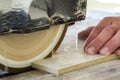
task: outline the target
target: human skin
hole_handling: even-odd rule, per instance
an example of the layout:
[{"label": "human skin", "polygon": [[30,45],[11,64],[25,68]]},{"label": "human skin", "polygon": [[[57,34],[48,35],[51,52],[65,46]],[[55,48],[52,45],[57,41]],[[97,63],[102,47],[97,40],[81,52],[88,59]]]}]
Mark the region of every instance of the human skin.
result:
[{"label": "human skin", "polygon": [[95,54],[108,55],[113,54],[113,53],[117,55],[120,55],[120,17],[106,17],[100,21],[96,26],[92,26],[81,32],[79,32],[78,37],[80,39],[81,39],[85,40],[86,38],[86,42],[84,48],[85,52],[89,54]]}]

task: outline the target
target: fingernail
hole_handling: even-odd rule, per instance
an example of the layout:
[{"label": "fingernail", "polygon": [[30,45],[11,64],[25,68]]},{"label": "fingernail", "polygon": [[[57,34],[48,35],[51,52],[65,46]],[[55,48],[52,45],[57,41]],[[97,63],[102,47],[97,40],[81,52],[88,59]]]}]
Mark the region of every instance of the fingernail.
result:
[{"label": "fingernail", "polygon": [[109,48],[106,47],[100,50],[100,54],[105,55],[109,55],[110,53]]},{"label": "fingernail", "polygon": [[87,52],[90,54],[95,54],[95,48],[93,47],[91,47],[87,49]]}]

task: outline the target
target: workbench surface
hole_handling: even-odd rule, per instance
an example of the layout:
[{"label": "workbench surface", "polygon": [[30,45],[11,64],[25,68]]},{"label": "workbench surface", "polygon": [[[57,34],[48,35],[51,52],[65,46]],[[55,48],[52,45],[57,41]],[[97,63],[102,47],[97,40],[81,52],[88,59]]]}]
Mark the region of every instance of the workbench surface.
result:
[{"label": "workbench surface", "polygon": [[115,60],[113,61],[109,61],[111,62],[104,63],[97,65],[91,67],[76,71],[64,74],[64,75],[57,76],[53,74],[45,73],[47,72],[37,71],[39,70],[32,71],[17,75],[2,79],[0,80],[120,80],[120,60]]},{"label": "workbench surface", "polygon": [[[57,76],[53,74],[48,73],[43,71],[36,70],[20,74],[19,74],[12,76],[4,78],[1,78],[0,80],[120,80],[120,60],[118,59],[104,63],[93,66],[79,70],[68,73],[61,75]],[[78,22],[74,25],[71,27],[79,26],[80,26],[79,32],[80,31],[91,25],[95,25],[105,16],[117,16],[120,14],[115,14],[103,12],[95,11],[92,11],[88,12],[88,14],[86,20],[81,22]],[[66,50],[70,47],[68,47],[64,50]],[[69,32],[68,32],[67,35],[71,33]]]}]

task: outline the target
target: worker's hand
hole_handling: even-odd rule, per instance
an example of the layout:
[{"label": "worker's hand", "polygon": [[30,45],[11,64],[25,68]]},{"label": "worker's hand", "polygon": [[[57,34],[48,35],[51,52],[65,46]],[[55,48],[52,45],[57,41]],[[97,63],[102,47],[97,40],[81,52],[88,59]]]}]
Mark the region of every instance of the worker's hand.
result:
[{"label": "worker's hand", "polygon": [[106,17],[102,20],[101,20],[99,24],[93,28],[94,27],[91,27],[86,30],[79,33],[79,39],[86,39],[87,37],[86,43],[84,49],[86,53],[91,54],[96,54],[98,53],[104,55],[109,55],[113,53],[118,54],[116,55],[120,55],[120,17]]}]

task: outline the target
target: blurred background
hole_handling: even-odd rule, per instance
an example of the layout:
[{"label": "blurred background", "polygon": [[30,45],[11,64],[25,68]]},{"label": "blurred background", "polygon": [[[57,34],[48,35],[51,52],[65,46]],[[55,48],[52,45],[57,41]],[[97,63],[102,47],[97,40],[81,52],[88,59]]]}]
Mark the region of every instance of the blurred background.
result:
[{"label": "blurred background", "polygon": [[88,2],[88,6],[87,4],[88,11],[91,10],[96,10],[108,12],[116,13],[120,13],[120,0],[87,0]]}]

